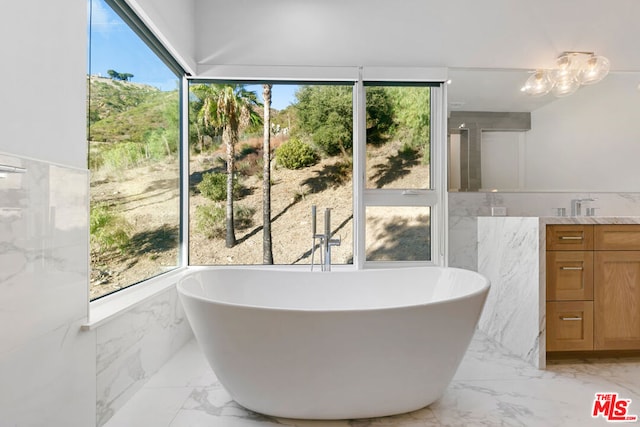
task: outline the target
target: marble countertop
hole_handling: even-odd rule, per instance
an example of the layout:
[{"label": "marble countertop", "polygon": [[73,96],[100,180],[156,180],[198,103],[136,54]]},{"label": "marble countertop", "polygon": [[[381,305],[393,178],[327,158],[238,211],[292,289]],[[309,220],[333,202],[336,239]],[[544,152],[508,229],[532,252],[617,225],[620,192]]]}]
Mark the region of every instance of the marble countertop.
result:
[{"label": "marble countertop", "polygon": [[551,216],[547,217],[540,217],[541,223],[548,224],[640,224],[640,216],[582,216],[568,217]]},{"label": "marble countertop", "polygon": [[619,224],[640,224],[640,216],[568,216],[564,217],[558,216],[542,216],[538,217],[532,216],[488,216],[484,218],[494,218],[498,219],[513,218],[539,218],[541,224]]}]

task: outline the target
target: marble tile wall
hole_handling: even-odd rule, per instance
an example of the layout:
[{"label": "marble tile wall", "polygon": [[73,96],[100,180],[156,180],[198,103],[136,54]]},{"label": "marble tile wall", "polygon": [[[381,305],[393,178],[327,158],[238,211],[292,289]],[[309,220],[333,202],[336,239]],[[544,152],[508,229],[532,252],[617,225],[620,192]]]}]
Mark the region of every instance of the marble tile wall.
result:
[{"label": "marble tile wall", "polygon": [[85,426],[92,425],[95,419],[95,334],[81,332],[80,326],[87,319],[88,276],[88,171],[81,170],[0,153],[0,164],[23,168],[25,173],[0,173],[0,343],[0,425],[37,426],[44,425]]},{"label": "marble tile wall", "polygon": [[0,426],[49,426],[82,427],[101,425],[193,336],[173,286],[92,329],[81,328],[88,323],[89,229],[88,204],[89,188],[87,171],[0,153],[0,164],[23,168],[27,173],[0,173],[0,344]]},{"label": "marble tile wall", "polygon": [[174,285],[164,291],[97,328],[97,376],[96,380],[97,398],[96,408],[97,414],[96,426],[101,426],[111,418],[147,381],[155,373],[187,342],[193,337],[191,329],[187,321]]},{"label": "marble tile wall", "polygon": [[450,266],[477,270],[477,216],[490,216],[492,206],[507,207],[507,216],[550,216],[555,215],[555,208],[564,207],[570,213],[570,200],[576,198],[594,198],[595,202],[589,202],[588,206],[596,207],[595,216],[640,216],[640,193],[611,193],[561,192],[495,193],[451,192],[448,194],[449,224],[449,242],[448,254]]}]

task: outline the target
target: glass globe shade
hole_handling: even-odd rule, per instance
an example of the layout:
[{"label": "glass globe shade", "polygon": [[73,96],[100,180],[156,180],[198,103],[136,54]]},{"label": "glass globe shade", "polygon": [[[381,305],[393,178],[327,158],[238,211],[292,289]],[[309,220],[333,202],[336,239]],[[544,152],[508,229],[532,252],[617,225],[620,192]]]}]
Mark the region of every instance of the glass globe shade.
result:
[{"label": "glass globe shade", "polygon": [[549,93],[554,86],[553,82],[550,77],[548,72],[545,70],[538,70],[528,78],[521,90],[527,94],[534,97],[543,96]]},{"label": "glass globe shade", "polygon": [[558,97],[562,97],[570,95],[577,91],[580,86],[580,82],[578,80],[575,76],[568,76],[563,78],[557,79],[553,88],[553,92],[554,96]]},{"label": "glass globe shade", "polygon": [[578,78],[582,85],[588,85],[596,83],[602,80],[608,73],[610,69],[610,63],[608,59],[604,57],[592,55],[585,63],[581,69]]},{"label": "glass globe shade", "polygon": [[577,77],[580,67],[579,61],[580,59],[577,55],[569,53],[565,53],[557,58],[557,68],[553,69],[551,78],[555,81],[570,80]]}]

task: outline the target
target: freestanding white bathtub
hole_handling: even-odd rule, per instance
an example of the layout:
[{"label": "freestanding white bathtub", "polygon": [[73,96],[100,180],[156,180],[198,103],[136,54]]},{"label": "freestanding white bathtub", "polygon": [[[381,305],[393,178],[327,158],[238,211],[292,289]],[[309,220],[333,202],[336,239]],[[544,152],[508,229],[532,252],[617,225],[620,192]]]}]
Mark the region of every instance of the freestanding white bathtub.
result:
[{"label": "freestanding white bathtub", "polygon": [[407,412],[424,407],[441,397],[452,378],[470,342],[489,290],[489,281],[475,272],[451,268],[422,267],[379,270],[312,272],[260,269],[207,268],[188,273],[178,284],[178,291],[196,338],[219,380],[236,402],[253,411],[278,417],[312,419],[343,419],[377,417]]}]

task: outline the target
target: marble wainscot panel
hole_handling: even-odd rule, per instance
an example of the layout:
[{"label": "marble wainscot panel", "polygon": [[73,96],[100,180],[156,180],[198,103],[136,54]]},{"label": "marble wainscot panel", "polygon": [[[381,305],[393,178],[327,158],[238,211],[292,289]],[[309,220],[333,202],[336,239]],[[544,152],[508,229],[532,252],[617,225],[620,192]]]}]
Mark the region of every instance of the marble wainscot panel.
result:
[{"label": "marble wainscot panel", "polygon": [[97,378],[96,425],[101,426],[113,416],[148,380],[156,372],[187,342],[193,338],[191,329],[187,321],[176,291],[175,285],[135,306],[124,313],[97,328]]},{"label": "marble wainscot panel", "polygon": [[88,171],[0,153],[0,165],[7,166],[0,171],[0,343],[0,425],[25,426],[47,425],[82,426],[92,425],[95,419],[95,336],[79,331],[87,316],[88,277]]},{"label": "marble wainscot panel", "polygon": [[550,224],[640,224],[640,217],[582,217],[477,217],[478,263],[477,271],[487,277],[491,282],[491,289],[478,327],[491,339],[499,343],[515,355],[539,368],[546,367],[546,226]]},{"label": "marble wainscot panel", "polygon": [[538,260],[540,251],[539,222],[538,218],[528,217],[478,217],[478,271],[490,280],[491,288],[478,327],[490,338],[500,343],[515,355],[538,367],[544,367],[544,348],[540,348],[539,334],[544,325],[544,305],[539,302],[545,298],[540,288],[540,266]]},{"label": "marble wainscot panel", "polygon": [[572,199],[595,199],[594,201],[584,203],[583,208],[590,207],[595,207],[595,216],[600,217],[625,216],[635,216],[640,215],[640,193],[552,192],[448,192],[448,226],[449,230],[448,249],[449,266],[475,270],[477,266],[477,217],[491,215],[491,207],[507,207],[507,216],[528,217],[548,217],[556,214],[557,207],[564,207],[569,215]]}]

